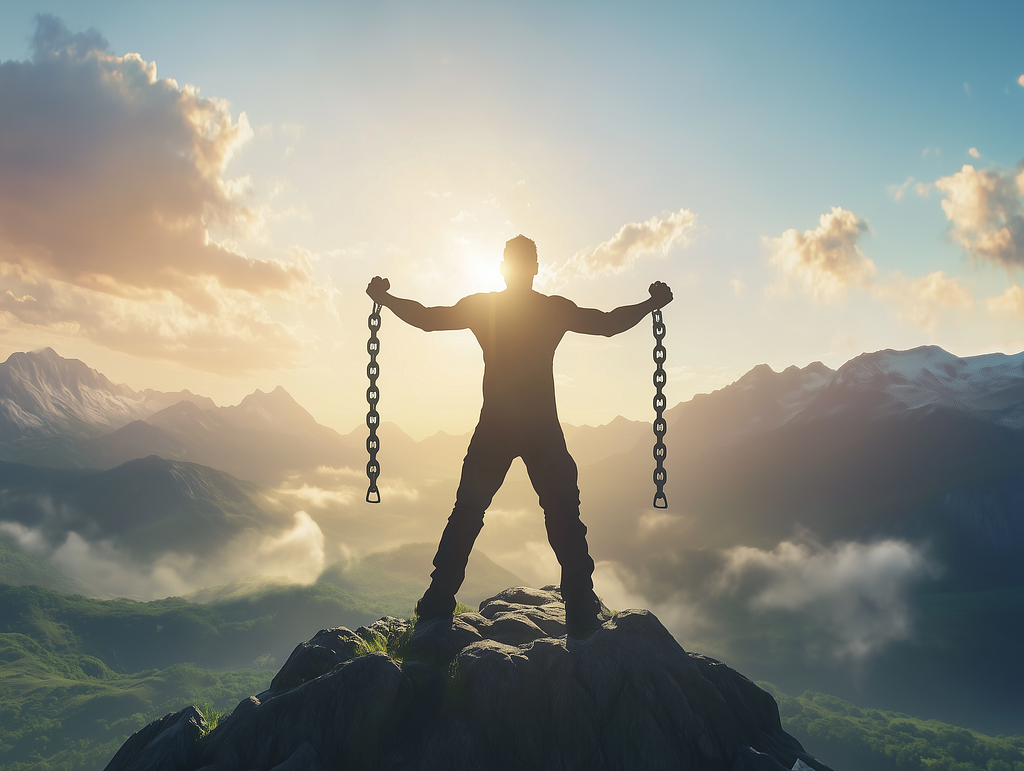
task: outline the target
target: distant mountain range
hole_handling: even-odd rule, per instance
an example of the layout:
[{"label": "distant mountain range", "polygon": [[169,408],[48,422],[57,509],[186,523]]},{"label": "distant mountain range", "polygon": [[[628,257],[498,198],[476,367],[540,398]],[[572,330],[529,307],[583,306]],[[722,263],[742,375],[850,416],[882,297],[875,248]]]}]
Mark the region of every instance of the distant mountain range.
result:
[{"label": "distant mountain range", "polygon": [[[799,691],[810,688],[1012,734],[1024,727],[1024,670],[1009,649],[1024,628],[1024,354],[959,357],[934,346],[863,354],[834,371],[819,362],[776,372],[762,364],[725,388],[668,409],[668,511],[652,508],[653,435],[648,423],[619,418],[602,427],[562,427],[580,470],[582,509],[594,558],[611,569],[624,588],[673,622],[667,607],[680,609],[673,630],[684,644],[718,653],[745,671]],[[356,589],[381,571],[404,598],[427,580],[429,546],[402,553],[402,543],[435,543],[451,505],[468,437],[439,433],[417,443],[391,423],[381,426],[384,504],[364,505],[365,428],[344,435],[320,425],[282,389],[253,393],[236,406],[222,407],[190,392],[134,391],[48,349],[12,355],[0,368],[0,465],[0,529],[49,536],[53,548],[72,533],[88,542],[96,555],[146,564],[164,553],[183,577],[225,559],[217,547],[256,536],[293,559],[295,538],[321,547],[322,581]],[[521,468],[515,465],[489,511],[478,547],[528,581],[532,570],[557,581],[557,568],[547,550],[535,492]],[[853,683],[834,652],[876,633],[882,636]],[[272,560],[261,545],[233,575],[254,575]],[[359,555],[392,554],[353,573]],[[295,531],[299,507],[316,523]],[[97,585],[103,573],[80,571],[76,577]],[[811,583],[814,603],[791,595]]]},{"label": "distant mountain range", "polygon": [[960,358],[933,346],[902,352],[888,350],[859,356],[834,371],[819,362],[777,373],[762,364],[731,385],[668,409],[668,497],[676,530],[653,532],[639,523],[647,512],[635,502],[651,496],[649,438],[622,457],[605,459],[580,470],[584,501],[601,501],[592,532],[602,548],[627,564],[663,550],[658,543],[687,548],[724,548],[738,544],[770,548],[804,528],[823,543],[896,537],[929,544],[944,565],[946,582],[961,589],[1024,583],[1024,354]]},{"label": "distant mountain range", "polygon": [[267,394],[257,389],[236,406],[218,407],[211,399],[185,391],[170,393],[148,390],[137,392],[124,385],[117,385],[79,360],[65,359],[49,348],[37,352],[12,354],[0,367],[0,459],[51,466],[111,468],[126,461],[152,455],[207,465],[257,483],[274,484],[290,471],[311,469],[321,464],[339,466],[360,462],[362,437],[358,445],[319,423],[281,387]]}]

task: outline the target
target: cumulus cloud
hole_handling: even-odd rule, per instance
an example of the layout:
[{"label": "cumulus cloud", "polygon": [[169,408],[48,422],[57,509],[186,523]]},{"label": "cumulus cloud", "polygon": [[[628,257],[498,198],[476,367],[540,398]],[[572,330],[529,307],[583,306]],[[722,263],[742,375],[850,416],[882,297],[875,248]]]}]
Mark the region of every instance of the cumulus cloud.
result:
[{"label": "cumulus cloud", "polygon": [[[86,336],[112,347],[153,345],[158,354],[171,358],[191,345],[196,334],[227,340],[257,339],[272,351],[294,348],[298,342],[282,328],[238,312],[245,299],[318,296],[308,258],[298,253],[264,261],[245,256],[233,239],[262,239],[266,212],[245,203],[249,180],[225,177],[228,161],[254,136],[244,112],[234,119],[226,101],[201,96],[197,88],[157,77],[156,65],[136,54],[114,55],[96,30],[72,34],[56,17],[38,16],[31,60],[0,62],[0,292],[6,291],[4,311],[22,324],[47,326]],[[145,314],[146,303],[157,303],[178,317],[164,326],[123,324],[123,318]],[[121,326],[131,330],[120,345],[112,329]],[[110,324],[96,323],[94,314],[115,316]],[[173,325],[181,326],[187,334],[175,336]]]},{"label": "cumulus cloud", "polygon": [[987,169],[978,171],[972,165],[964,165],[960,172],[936,181],[935,186],[945,197],[940,204],[952,226],[951,235],[969,254],[1007,268],[1024,268],[1024,165],[1014,170]]},{"label": "cumulus cloud", "polygon": [[980,152],[974,147],[972,147],[968,150],[968,154],[974,158],[980,158]]},{"label": "cumulus cloud", "polygon": [[851,212],[835,206],[831,211],[820,216],[818,228],[801,233],[794,229],[789,229],[776,238],[763,238],[764,243],[770,248],[770,263],[781,271],[782,283],[775,288],[785,292],[790,279],[796,281],[802,290],[817,300],[832,300],[843,296],[851,286],[868,286],[877,274],[875,263],[865,256],[856,243],[862,234],[868,231],[868,223]]},{"label": "cumulus cloud", "polygon": [[750,547],[736,547],[725,552],[726,563],[718,578],[720,591],[727,594],[744,593],[753,611],[813,611],[834,639],[834,654],[843,657],[862,658],[895,641],[908,638],[912,630],[906,598],[908,588],[915,581],[935,573],[933,568],[920,550],[903,541],[888,540],[870,544],[847,542],[825,548],[819,545],[782,542],[772,552]]},{"label": "cumulus cloud", "polygon": [[871,292],[876,298],[892,300],[895,304],[897,317],[910,320],[926,329],[934,329],[942,312],[954,308],[969,309],[973,307],[974,301],[969,289],[964,286],[958,278],[945,276],[944,271],[937,271],[917,279],[911,279],[905,276],[899,271],[895,271],[884,284],[877,284]]},{"label": "cumulus cloud", "polygon": [[1006,289],[1001,295],[987,299],[986,304],[989,312],[999,315],[1014,316],[1024,316],[1024,289],[1018,285],[1014,284]]},{"label": "cumulus cloud", "polygon": [[[897,270],[884,279],[878,279],[875,263],[859,249],[857,242],[861,234],[869,229],[867,223],[849,211],[834,206],[830,213],[821,215],[818,228],[800,233],[794,229],[787,230],[779,237],[762,239],[771,250],[770,261],[780,272],[780,281],[767,289],[771,292],[785,293],[791,280],[795,280],[804,292],[819,301],[834,300],[843,297],[849,288],[857,287],[869,291],[874,298],[892,302],[897,316],[930,330],[934,329],[942,313],[950,309],[971,309],[975,303],[970,291],[957,277],[947,277],[943,271],[935,271],[921,278],[911,279]],[[914,180],[909,177],[903,184],[890,190],[895,199],[900,199]],[[919,183],[918,194],[927,194]]]},{"label": "cumulus cloud", "polygon": [[1024,87],[1024,74],[1022,74],[1018,79],[1017,83],[1023,87]]},{"label": "cumulus cloud", "polygon": [[618,274],[630,269],[637,260],[646,255],[666,256],[673,247],[685,247],[692,241],[697,219],[696,215],[688,209],[682,209],[677,212],[670,212],[664,219],[655,216],[643,222],[635,222],[624,224],[614,236],[594,248],[578,252],[554,273],[560,278],[582,277],[591,278],[598,276]]}]

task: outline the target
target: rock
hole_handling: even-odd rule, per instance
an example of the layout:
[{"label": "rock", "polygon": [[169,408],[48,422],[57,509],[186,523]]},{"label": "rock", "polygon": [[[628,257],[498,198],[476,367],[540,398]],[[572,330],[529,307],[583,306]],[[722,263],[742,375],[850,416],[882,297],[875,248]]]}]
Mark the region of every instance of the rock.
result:
[{"label": "rock", "polygon": [[[480,612],[422,622],[412,630],[407,622],[389,617],[352,632],[343,628],[325,630],[297,648],[266,694],[248,699],[168,769],[226,771],[350,768],[428,771],[434,769],[672,769],[710,771],[830,770],[782,729],[777,705],[770,695],[720,661],[684,651],[652,613],[635,609],[611,616],[585,641],[565,637],[564,610],[556,586],[540,590],[515,587],[481,603]],[[150,767],[133,764],[162,734],[156,722],[131,738],[114,759],[122,770]],[[383,652],[355,655],[369,647],[386,648],[399,662]]]},{"label": "rock", "polygon": [[285,664],[272,681],[269,691],[269,695],[276,695],[329,672],[337,665],[352,658],[363,638],[344,627],[320,630],[311,640],[299,644],[294,650]]},{"label": "rock", "polygon": [[197,741],[207,724],[203,716],[195,706],[190,706],[178,712],[169,714],[151,723],[131,736],[113,757],[106,767],[107,771],[175,771],[189,766],[190,755],[197,747]]}]

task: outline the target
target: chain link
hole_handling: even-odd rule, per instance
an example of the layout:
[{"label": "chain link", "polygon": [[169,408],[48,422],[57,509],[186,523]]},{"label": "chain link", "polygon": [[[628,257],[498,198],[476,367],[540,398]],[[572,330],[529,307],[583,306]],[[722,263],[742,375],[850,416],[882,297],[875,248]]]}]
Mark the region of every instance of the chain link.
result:
[{"label": "chain link", "polygon": [[365,470],[370,483],[366,495],[366,503],[380,503],[380,495],[377,485],[380,469],[376,456],[379,449],[379,440],[376,433],[380,420],[377,408],[379,393],[376,382],[379,375],[379,367],[376,358],[380,351],[380,345],[377,334],[381,324],[381,305],[374,303],[373,310],[368,319],[370,334],[366,349],[370,357],[367,373],[369,381],[366,397],[369,408],[365,421],[369,431],[365,446],[370,457]]},{"label": "chain link", "polygon": [[667,449],[663,440],[667,430],[667,423],[663,415],[666,404],[663,388],[666,382],[664,366],[667,356],[667,352],[663,342],[666,332],[662,311],[658,309],[652,313],[653,333],[656,342],[653,352],[653,359],[656,366],[653,379],[656,390],[653,404],[656,415],[653,425],[656,442],[653,450],[656,466],[653,477],[656,487],[656,492],[653,503],[654,508],[667,509],[668,505],[664,490],[664,486],[667,480],[667,473],[664,468],[664,461],[667,455]]}]

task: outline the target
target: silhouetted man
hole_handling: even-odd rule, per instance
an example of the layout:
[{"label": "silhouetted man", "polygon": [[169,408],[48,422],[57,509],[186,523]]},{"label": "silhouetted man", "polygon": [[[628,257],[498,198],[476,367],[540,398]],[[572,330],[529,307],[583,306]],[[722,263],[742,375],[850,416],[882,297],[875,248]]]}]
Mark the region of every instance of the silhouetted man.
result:
[{"label": "silhouetted man", "polygon": [[555,350],[565,332],[611,336],[634,327],[645,315],[673,300],[670,288],[661,282],[650,285],[648,301],[607,312],[579,307],[564,297],[542,295],[531,288],[538,269],[536,245],[522,234],[507,242],[501,267],[507,290],[469,295],[451,307],[426,307],[415,301],[391,296],[389,280],[374,276],[367,288],[367,294],[402,320],[425,331],[471,329],[481,346],[484,358],[483,407],[465,458],[456,502],[434,558],[431,584],[415,608],[420,619],[452,615],[474,541],[483,525],[484,514],[516,456],[523,459],[544,513],[548,538],[562,569],[561,588],[570,635],[582,637],[599,624],[600,603],[593,590],[594,561],[589,557],[585,525],[580,521],[576,465],[569,453],[557,417],[552,366]]}]

